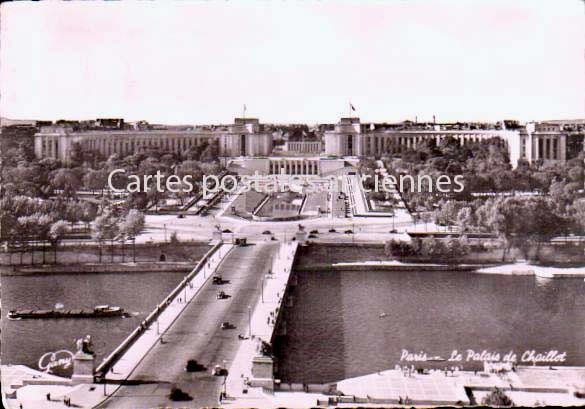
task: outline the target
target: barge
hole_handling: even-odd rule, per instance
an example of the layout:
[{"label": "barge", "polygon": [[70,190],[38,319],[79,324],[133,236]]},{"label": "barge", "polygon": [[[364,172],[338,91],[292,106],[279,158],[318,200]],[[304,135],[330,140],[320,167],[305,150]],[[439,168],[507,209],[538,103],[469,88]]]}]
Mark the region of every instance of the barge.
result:
[{"label": "barge", "polygon": [[24,319],[48,319],[71,318],[96,318],[119,317],[126,317],[130,314],[126,313],[123,308],[106,305],[100,305],[91,310],[76,309],[68,310],[63,309],[49,310],[10,310],[6,318],[13,320]]}]

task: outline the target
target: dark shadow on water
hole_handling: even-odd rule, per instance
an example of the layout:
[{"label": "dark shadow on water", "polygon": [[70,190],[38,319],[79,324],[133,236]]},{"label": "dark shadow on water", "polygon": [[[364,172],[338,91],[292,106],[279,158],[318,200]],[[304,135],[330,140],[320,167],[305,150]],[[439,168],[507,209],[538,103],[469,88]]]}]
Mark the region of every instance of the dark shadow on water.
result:
[{"label": "dark shadow on water", "polygon": [[[278,364],[277,377],[284,383],[322,383],[331,382],[345,378],[344,352],[345,346],[343,331],[330,331],[331,328],[343,328],[341,281],[341,276],[327,273],[311,272],[297,272],[297,285],[291,288],[290,293],[293,297],[294,306],[285,308],[286,335],[277,337],[274,346]],[[340,321],[332,325],[322,325],[322,318]],[[321,285],[320,274],[327,274],[326,285]],[[322,344],[328,345],[326,356],[322,356],[324,351]],[[338,314],[331,314],[326,311],[338,311]]]}]

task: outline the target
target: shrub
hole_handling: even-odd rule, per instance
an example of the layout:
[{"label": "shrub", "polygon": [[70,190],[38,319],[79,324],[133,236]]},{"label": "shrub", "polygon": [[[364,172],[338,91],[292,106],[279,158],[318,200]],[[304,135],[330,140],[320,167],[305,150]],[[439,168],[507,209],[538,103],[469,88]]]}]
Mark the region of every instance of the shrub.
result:
[{"label": "shrub", "polygon": [[514,405],[513,401],[500,389],[496,387],[489,395],[485,396],[482,402],[483,405],[493,407],[510,407]]}]

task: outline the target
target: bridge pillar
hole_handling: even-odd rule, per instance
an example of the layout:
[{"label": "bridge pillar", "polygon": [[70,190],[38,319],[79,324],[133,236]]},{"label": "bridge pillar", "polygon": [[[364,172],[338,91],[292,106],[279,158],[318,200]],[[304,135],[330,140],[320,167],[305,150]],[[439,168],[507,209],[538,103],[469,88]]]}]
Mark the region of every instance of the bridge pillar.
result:
[{"label": "bridge pillar", "polygon": [[90,384],[94,383],[95,359],[95,355],[86,353],[80,350],[74,355],[73,362],[73,375],[70,382],[74,385],[81,384]]}]

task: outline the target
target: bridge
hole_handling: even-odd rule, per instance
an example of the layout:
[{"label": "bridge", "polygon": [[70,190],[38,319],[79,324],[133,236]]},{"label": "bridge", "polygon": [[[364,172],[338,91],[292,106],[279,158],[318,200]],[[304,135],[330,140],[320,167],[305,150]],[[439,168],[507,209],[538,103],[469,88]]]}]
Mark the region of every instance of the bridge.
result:
[{"label": "bridge", "polygon": [[[169,317],[165,320],[161,319],[158,324],[152,323],[141,337],[153,337],[155,342],[145,344],[140,348],[132,348],[113,365],[113,370],[105,374],[106,383],[104,387],[106,395],[98,407],[105,408],[154,407],[172,405],[169,396],[172,387],[177,387],[194,398],[187,405],[196,407],[217,406],[224,378],[211,375],[211,369],[216,365],[230,367],[242,342],[237,334],[248,335],[251,315],[262,296],[265,275],[271,268],[281,244],[267,242],[240,247],[225,245],[217,251],[215,258],[211,257],[204,277],[198,274],[199,280],[192,288],[187,285],[183,292],[179,291],[169,305]],[[207,369],[199,372],[185,372],[185,365],[192,358]],[[209,278],[213,274],[223,276],[224,284],[215,286]],[[220,289],[230,297],[222,300],[216,296]],[[227,321],[235,327],[221,330],[221,323]],[[174,319],[170,316],[174,308]]]}]

